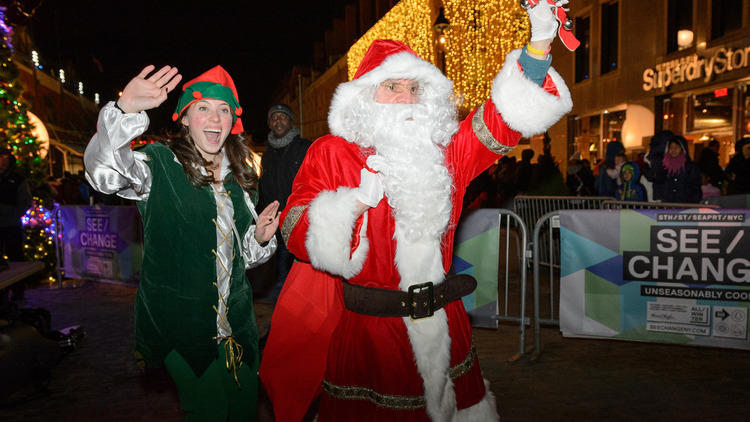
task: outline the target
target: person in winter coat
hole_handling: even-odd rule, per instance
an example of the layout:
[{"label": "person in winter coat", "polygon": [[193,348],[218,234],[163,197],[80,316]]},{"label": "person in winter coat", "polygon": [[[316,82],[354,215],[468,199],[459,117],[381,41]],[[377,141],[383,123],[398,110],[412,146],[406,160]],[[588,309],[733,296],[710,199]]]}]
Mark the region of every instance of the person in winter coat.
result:
[{"label": "person in winter coat", "polygon": [[[262,172],[259,182],[259,208],[263,208],[274,201],[279,201],[279,209],[283,209],[291,192],[293,181],[304,159],[311,142],[300,136],[299,129],[294,126],[294,116],[291,109],[286,104],[277,104],[268,109],[267,118],[270,131],[267,138],[267,148],[261,159]],[[268,294],[268,299],[275,304],[294,259],[282,240],[281,233],[277,231],[278,250],[276,254],[275,269],[276,279]]]},{"label": "person in winter coat", "polygon": [[635,201],[640,202],[647,201],[647,199],[644,188],[639,182],[640,176],[640,172],[639,167],[635,161],[628,161],[622,165],[620,173],[621,184],[618,187],[615,199],[622,201]]},{"label": "person in winter coat", "polygon": [[571,195],[578,196],[594,196],[595,194],[594,186],[595,180],[590,168],[581,159],[580,153],[575,153],[570,160],[567,170],[566,186],[567,185]]},{"label": "person in winter coat", "polygon": [[663,200],[666,202],[683,203],[698,203],[702,197],[700,170],[697,165],[691,160],[687,151],[687,141],[683,136],[676,135],[668,140],[663,158],[660,166],[654,169],[655,178],[654,185],[660,184],[663,188]]},{"label": "person in winter coat", "polygon": [[744,137],[737,140],[735,144],[735,155],[731,158],[729,163],[726,168],[726,172],[730,181],[727,194],[750,194],[750,137]]},{"label": "person in winter coat", "polygon": [[645,158],[644,175],[648,182],[652,182],[652,190],[653,194],[650,200],[657,201],[664,201],[664,180],[657,181],[656,173],[661,168],[665,150],[667,146],[668,141],[676,135],[671,130],[664,130],[652,136],[649,146],[649,151]]},{"label": "person in winter coat", "polygon": [[717,140],[711,140],[706,147],[702,149],[698,162],[698,165],[702,173],[705,173],[709,179],[709,183],[718,188],[721,189],[725,178],[725,174],[719,163],[719,151],[720,145]]},{"label": "person in winter coat", "polygon": [[606,150],[605,159],[599,168],[599,173],[595,182],[595,187],[599,196],[615,197],[618,185],[617,180],[619,173],[618,165],[621,165],[621,158],[615,158],[624,151],[624,147],[622,143],[618,141],[614,141],[607,144]]}]

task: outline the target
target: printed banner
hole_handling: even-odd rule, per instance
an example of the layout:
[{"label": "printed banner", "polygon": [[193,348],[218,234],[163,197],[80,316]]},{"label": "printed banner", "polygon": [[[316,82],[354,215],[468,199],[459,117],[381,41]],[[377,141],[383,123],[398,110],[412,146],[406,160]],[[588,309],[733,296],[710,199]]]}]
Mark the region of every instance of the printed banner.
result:
[{"label": "printed banner", "polygon": [[469,315],[473,326],[488,328],[497,328],[498,321],[495,317],[498,312],[498,273],[499,215],[497,209],[477,209],[466,213],[460,222],[455,235],[453,265],[457,274],[468,274],[474,276],[477,281],[477,289],[470,295],[463,297],[463,304]]},{"label": "printed banner", "polygon": [[750,305],[750,209],[701,209],[667,210],[643,210],[580,210],[560,211],[561,254],[560,326],[564,336],[579,337],[596,337],[742,349],[750,349],[748,333],[748,312]]},{"label": "printed banner", "polygon": [[66,277],[84,278],[137,284],[140,276],[143,249],[142,232],[139,214],[135,206],[98,206],[62,206],[60,216],[62,227],[61,233],[63,244],[63,263]]}]

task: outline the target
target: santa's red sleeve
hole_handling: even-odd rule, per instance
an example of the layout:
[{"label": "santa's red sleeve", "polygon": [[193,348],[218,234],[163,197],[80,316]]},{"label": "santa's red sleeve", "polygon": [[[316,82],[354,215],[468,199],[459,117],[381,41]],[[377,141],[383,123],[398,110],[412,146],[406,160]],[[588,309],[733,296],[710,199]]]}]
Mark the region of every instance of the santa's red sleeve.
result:
[{"label": "santa's red sleeve", "polygon": [[357,216],[357,186],[359,185],[360,171],[365,165],[359,147],[335,136],[328,135],[321,138],[311,145],[304,161],[295,179],[293,190],[281,215],[281,232],[288,248],[299,260],[310,262],[314,268],[345,278],[350,278],[360,271],[367,254],[368,244],[365,234],[365,217]]},{"label": "santa's red sleeve", "polygon": [[551,67],[541,87],[526,77],[518,62],[522,50],[515,50],[507,54],[505,64],[494,80],[490,99],[471,113],[461,122],[460,127],[446,153],[448,163],[463,163],[454,167],[454,183],[465,186],[499,157],[506,154],[516,146],[521,137],[529,137],[544,132],[572,109],[572,99],[563,78]]}]

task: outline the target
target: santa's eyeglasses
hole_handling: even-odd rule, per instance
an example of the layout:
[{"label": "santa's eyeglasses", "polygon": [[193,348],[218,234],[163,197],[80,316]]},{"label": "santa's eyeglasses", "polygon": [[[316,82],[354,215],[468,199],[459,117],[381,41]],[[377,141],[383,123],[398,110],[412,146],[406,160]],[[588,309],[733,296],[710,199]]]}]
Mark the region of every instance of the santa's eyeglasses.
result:
[{"label": "santa's eyeglasses", "polygon": [[387,80],[381,83],[380,86],[390,93],[396,94],[400,94],[406,92],[410,93],[412,95],[418,95],[423,94],[424,88],[420,86],[418,82],[406,83],[399,83],[401,82]]}]

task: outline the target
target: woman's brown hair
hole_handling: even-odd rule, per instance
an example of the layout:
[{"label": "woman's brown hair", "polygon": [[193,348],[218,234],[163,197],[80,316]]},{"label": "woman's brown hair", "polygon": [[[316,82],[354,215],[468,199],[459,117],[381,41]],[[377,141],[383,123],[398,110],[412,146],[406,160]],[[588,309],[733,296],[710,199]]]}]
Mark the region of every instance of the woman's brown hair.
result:
[{"label": "woman's brown hair", "polygon": [[[184,126],[178,136],[168,138],[165,143],[173,152],[181,164],[190,183],[196,187],[207,186],[214,182],[213,172],[206,167],[210,163],[201,156],[187,130]],[[251,159],[249,150],[241,135],[229,134],[224,144],[225,158],[229,159],[229,166],[232,174],[242,189],[253,196],[253,191],[258,189],[258,175],[250,165]],[[206,168],[208,175],[202,174],[199,167]]]}]

